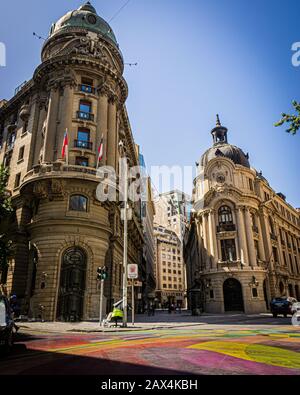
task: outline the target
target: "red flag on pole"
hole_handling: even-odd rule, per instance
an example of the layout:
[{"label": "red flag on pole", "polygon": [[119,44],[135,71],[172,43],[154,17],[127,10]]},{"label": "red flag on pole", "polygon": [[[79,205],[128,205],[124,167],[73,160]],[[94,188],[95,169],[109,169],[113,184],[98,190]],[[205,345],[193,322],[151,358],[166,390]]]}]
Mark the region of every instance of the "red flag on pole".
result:
[{"label": "red flag on pole", "polygon": [[103,139],[103,135],[102,135],[100,144],[98,150],[98,157],[97,166],[99,166],[99,162],[103,159],[104,148]]},{"label": "red flag on pole", "polygon": [[62,149],[62,159],[65,159],[66,156],[66,161],[68,161],[68,130],[66,130],[64,137]]}]

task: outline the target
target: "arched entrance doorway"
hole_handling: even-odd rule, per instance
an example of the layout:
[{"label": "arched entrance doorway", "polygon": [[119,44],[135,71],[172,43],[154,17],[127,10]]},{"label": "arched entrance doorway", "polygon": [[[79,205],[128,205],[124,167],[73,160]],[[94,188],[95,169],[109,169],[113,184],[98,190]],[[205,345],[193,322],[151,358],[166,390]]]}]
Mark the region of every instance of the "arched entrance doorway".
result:
[{"label": "arched entrance doorway", "polygon": [[86,278],[86,255],[83,250],[77,247],[72,247],[65,251],[62,257],[59,292],[57,310],[57,319],[63,321],[78,321],[82,320],[83,312],[83,303]]},{"label": "arched entrance doorway", "polygon": [[225,312],[232,311],[244,311],[244,305],[243,300],[242,287],[239,281],[233,278],[230,278],[225,281],[223,285],[224,301]]}]

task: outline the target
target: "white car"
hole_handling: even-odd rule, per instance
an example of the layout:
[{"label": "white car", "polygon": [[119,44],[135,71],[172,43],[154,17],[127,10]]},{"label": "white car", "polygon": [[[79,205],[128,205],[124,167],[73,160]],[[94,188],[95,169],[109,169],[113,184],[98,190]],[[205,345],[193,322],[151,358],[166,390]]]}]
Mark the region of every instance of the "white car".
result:
[{"label": "white car", "polygon": [[294,314],[297,312],[299,312],[300,314],[300,302],[296,302],[292,305],[291,309],[291,313]]}]

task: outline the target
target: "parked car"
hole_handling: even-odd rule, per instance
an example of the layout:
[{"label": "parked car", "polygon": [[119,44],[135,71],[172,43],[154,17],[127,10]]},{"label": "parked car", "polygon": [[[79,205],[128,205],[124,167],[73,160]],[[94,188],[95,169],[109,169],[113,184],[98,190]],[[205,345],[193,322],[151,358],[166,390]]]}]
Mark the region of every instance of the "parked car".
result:
[{"label": "parked car", "polygon": [[273,299],[272,300],[270,304],[271,313],[273,314],[273,317],[277,317],[278,313],[284,315],[284,317],[287,317],[287,315],[292,315],[296,312],[294,311],[293,310],[293,305],[298,302],[295,298],[289,297],[277,297]]},{"label": "parked car", "polygon": [[12,318],[10,305],[8,299],[4,296],[0,296],[0,352],[5,354],[10,352],[13,344],[13,336],[14,338],[13,332],[14,322]]},{"label": "parked car", "polygon": [[294,314],[298,312],[299,315],[300,313],[300,302],[296,302],[294,303],[293,304],[291,310],[292,314]]}]

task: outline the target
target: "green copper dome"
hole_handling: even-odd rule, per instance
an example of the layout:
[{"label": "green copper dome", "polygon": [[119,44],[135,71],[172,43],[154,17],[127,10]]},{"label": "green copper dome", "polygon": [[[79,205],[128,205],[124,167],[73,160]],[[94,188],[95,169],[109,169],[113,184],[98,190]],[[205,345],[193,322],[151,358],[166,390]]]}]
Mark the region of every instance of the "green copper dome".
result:
[{"label": "green copper dome", "polygon": [[118,46],[116,38],[111,28],[107,22],[98,15],[95,9],[90,2],[88,2],[78,8],[78,10],[72,11],[69,12],[52,25],[50,33],[50,37],[60,32],[66,31],[73,28],[80,28],[88,30],[95,33],[99,34],[113,43]]}]

